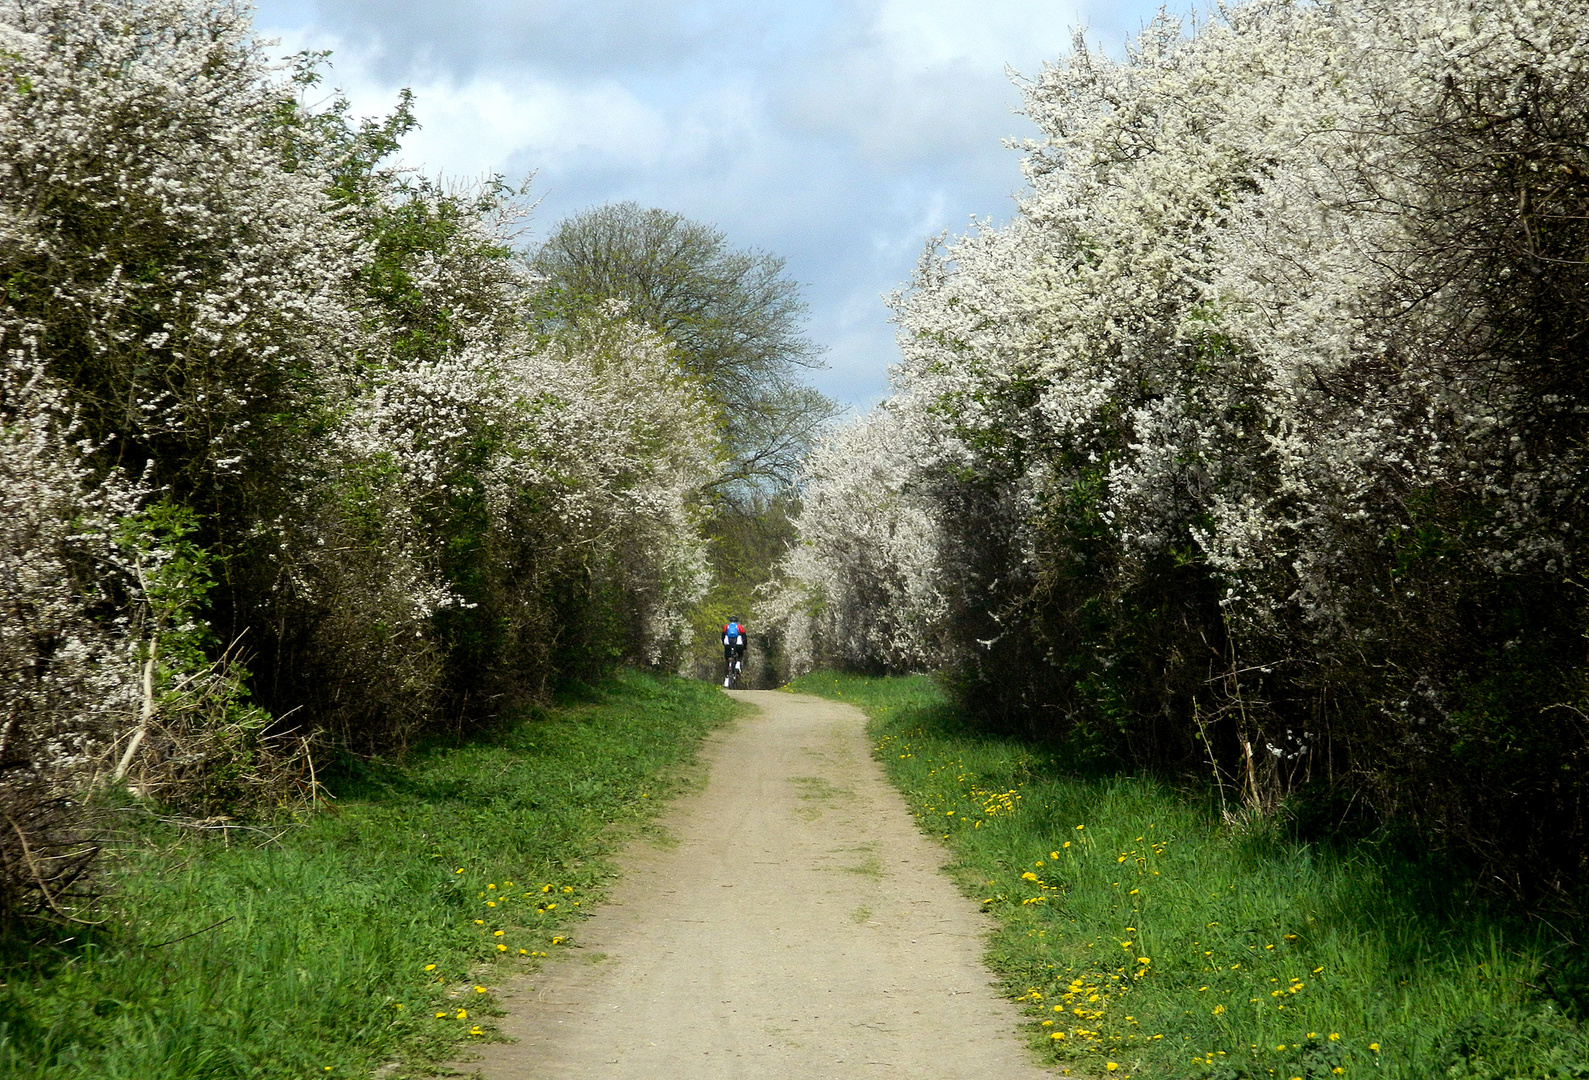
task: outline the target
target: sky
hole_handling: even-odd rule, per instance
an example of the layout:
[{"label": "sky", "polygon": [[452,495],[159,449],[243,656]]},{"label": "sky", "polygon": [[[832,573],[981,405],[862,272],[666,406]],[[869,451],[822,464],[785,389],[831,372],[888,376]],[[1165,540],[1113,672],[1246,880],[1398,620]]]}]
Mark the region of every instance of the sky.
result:
[{"label": "sky", "polygon": [[358,116],[385,115],[404,86],[414,90],[420,128],[405,140],[400,163],[455,182],[502,173],[511,183],[529,179],[535,206],[524,241],[531,247],[567,216],[619,199],[671,210],[722,229],[731,245],[782,256],[809,306],[808,332],[829,365],[810,379],[819,390],[862,411],[887,393],[888,367],[899,359],[884,296],[905,284],[929,240],[966,231],[972,219],[1009,220],[1022,183],[1019,152],[1005,143],[1038,135],[1020,110],[1019,85],[1069,50],[1074,28],[1084,28],[1089,42],[1115,54],[1160,8],[1156,0],[520,0],[256,0],[256,32],[282,57],[308,48],[333,52],[326,83],[345,92]]}]

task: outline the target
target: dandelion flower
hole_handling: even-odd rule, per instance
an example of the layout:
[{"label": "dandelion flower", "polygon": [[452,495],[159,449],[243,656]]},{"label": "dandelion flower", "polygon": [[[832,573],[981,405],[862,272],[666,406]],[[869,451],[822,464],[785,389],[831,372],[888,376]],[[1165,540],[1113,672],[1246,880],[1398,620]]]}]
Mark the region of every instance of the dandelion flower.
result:
[{"label": "dandelion flower", "polygon": [[1118,1068],[1118,1064],[1112,1061],[1108,1061],[1105,1066],[1107,1071],[1112,1072],[1116,1071]]},{"label": "dandelion flower", "polygon": [[499,937],[504,936],[504,931],[500,930],[495,931],[493,936]]},{"label": "dandelion flower", "polygon": [[496,946],[497,951],[504,952],[508,951],[508,946],[498,943]]},{"label": "dandelion flower", "polygon": [[435,963],[425,965],[424,970],[428,972],[434,970],[437,966]]},{"label": "dandelion flower", "polygon": [[1376,1042],[1370,1043],[1368,1048],[1373,1052],[1378,1053],[1380,1049],[1380,1045]]},{"label": "dandelion flower", "polygon": [[466,1009],[460,1008],[456,1011],[455,1018],[460,1020],[468,1018],[468,1014]]},{"label": "dandelion flower", "polygon": [[486,987],[477,985],[473,988],[477,994],[478,993],[482,994],[488,992]]}]

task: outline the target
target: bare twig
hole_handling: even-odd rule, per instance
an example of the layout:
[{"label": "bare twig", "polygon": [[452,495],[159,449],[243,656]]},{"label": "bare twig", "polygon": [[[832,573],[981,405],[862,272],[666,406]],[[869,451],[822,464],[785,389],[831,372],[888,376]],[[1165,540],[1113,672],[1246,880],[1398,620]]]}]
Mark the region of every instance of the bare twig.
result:
[{"label": "bare twig", "polygon": [[90,927],[103,925],[103,920],[93,921],[80,919],[65,912],[58,906],[50,889],[50,881],[41,874],[34,860],[25,832],[8,813],[0,810],[0,815],[5,817],[18,839],[25,864],[46,905],[58,916],[72,923]]},{"label": "bare twig", "polygon": [[236,919],[236,915],[224,918],[201,929],[155,945],[144,947],[150,950],[157,949],[192,938]]}]

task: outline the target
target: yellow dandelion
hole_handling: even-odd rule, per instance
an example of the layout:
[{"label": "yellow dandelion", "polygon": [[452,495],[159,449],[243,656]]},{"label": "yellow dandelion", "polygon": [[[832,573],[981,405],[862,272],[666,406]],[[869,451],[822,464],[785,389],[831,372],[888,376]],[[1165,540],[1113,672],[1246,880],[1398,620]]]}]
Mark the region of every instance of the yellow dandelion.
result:
[{"label": "yellow dandelion", "polygon": [[437,966],[435,963],[425,965],[424,970],[428,972],[434,970]]},{"label": "yellow dandelion", "polygon": [[1380,1049],[1380,1044],[1374,1042],[1370,1043],[1368,1048],[1373,1052],[1378,1053]]},{"label": "yellow dandelion", "polygon": [[1117,1063],[1112,1061],[1108,1061],[1105,1066],[1107,1071],[1112,1072],[1116,1071],[1119,1067]]},{"label": "yellow dandelion", "polygon": [[455,1012],[455,1018],[460,1020],[468,1018],[468,1014],[466,1009],[460,1008]]},{"label": "yellow dandelion", "polygon": [[497,944],[496,947],[497,951],[504,952],[508,951],[508,946],[501,944]]},{"label": "yellow dandelion", "polygon": [[499,930],[494,932],[493,936],[499,937],[504,936],[504,931]]}]

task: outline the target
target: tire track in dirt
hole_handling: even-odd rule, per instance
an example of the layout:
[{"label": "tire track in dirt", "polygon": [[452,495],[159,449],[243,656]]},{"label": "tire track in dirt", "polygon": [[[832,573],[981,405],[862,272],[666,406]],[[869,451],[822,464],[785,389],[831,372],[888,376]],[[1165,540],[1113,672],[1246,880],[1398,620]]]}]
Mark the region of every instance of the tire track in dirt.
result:
[{"label": "tire track in dirt", "polygon": [[499,995],[508,1014],[500,1026],[516,1043],[481,1045],[478,1059],[454,1067],[494,1080],[759,1080],[763,1078],[897,1078],[903,1080],[1025,1079],[1051,1076],[1018,1041],[1016,1008],[997,996],[980,958],[989,923],[940,871],[944,853],[917,829],[905,804],[870,755],[860,710],[822,699],[778,692],[733,692],[761,709],[709,743],[710,779],[705,789],[680,799],[662,820],[675,845],[635,844],[620,862],[625,872],[597,913],[578,928],[575,948]]}]

